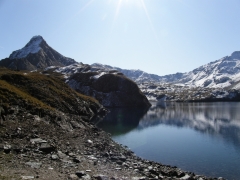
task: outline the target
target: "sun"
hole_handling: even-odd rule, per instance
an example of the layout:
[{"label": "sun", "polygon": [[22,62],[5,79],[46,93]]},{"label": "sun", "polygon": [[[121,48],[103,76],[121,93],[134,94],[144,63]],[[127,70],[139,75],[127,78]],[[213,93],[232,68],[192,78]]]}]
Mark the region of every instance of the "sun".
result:
[{"label": "sun", "polygon": [[116,18],[119,14],[121,7],[126,6],[131,6],[140,7],[145,9],[146,7],[144,1],[145,0],[118,0],[117,5],[116,14],[115,16]]},{"label": "sun", "polygon": [[143,9],[148,20],[150,26],[155,36],[157,37],[156,32],[151,19],[146,6],[144,0],[118,0],[117,6],[114,19],[115,22],[120,12],[121,8],[121,7],[126,6],[132,6],[139,7]]}]

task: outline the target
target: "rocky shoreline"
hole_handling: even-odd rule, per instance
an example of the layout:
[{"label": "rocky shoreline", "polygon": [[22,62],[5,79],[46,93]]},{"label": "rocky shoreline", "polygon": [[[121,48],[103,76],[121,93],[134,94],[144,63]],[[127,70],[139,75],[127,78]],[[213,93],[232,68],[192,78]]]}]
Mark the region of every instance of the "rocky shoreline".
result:
[{"label": "rocky shoreline", "polygon": [[135,179],[133,180],[144,179],[195,179],[199,180],[214,179],[224,179],[222,178],[213,178],[197,175],[191,172],[186,172],[178,168],[165,165],[151,161],[145,160],[137,156],[130,150],[126,147],[120,145],[112,140],[109,134],[99,129],[89,122],[85,121],[74,115],[57,112],[40,117],[39,115],[33,114],[30,111],[18,106],[10,106],[11,112],[0,127],[0,179],[46,179],[67,179],[71,180],[80,179],[95,179],[99,180],[116,179]]}]

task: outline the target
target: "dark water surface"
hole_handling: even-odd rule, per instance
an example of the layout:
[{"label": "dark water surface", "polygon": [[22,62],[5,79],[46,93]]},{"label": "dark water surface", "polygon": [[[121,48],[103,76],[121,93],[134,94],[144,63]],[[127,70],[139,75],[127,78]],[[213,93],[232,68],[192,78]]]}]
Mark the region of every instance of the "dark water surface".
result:
[{"label": "dark water surface", "polygon": [[240,180],[240,103],[236,102],[219,102],[215,103],[170,103],[154,104],[149,110],[136,108],[119,108],[111,109],[111,111],[103,121],[97,122],[97,126],[112,134],[112,138],[116,141],[127,146],[139,156],[145,159],[153,160],[161,163],[179,167],[184,170],[189,171],[208,176],[217,177],[223,177],[229,179],[236,179]]}]

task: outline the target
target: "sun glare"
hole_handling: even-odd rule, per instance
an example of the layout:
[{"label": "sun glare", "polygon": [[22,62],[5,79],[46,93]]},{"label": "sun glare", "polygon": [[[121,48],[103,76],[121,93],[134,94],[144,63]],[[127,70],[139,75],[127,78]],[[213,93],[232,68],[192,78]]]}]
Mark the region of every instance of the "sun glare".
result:
[{"label": "sun glare", "polygon": [[138,7],[144,10],[146,16],[148,20],[150,26],[157,40],[157,34],[154,27],[146,6],[144,0],[118,0],[117,5],[116,11],[114,19],[115,22],[117,18],[118,17],[121,10],[121,7],[126,6],[133,6]]},{"label": "sun glare", "polygon": [[140,7],[144,7],[145,5],[143,0],[118,0],[117,8],[116,11],[116,15],[114,16],[118,16],[118,15],[120,11],[121,7],[126,6],[131,6]]}]

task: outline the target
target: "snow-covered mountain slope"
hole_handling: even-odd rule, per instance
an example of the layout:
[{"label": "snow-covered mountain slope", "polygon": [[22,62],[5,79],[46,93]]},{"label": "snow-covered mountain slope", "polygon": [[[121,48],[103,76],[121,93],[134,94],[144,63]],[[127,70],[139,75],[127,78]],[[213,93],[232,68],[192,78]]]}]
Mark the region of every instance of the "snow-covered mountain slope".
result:
[{"label": "snow-covered mountain slope", "polygon": [[38,50],[42,49],[40,47],[40,45],[43,40],[44,39],[40,36],[34,36],[27,44],[26,46],[19,50],[14,51],[9,57],[9,59],[18,59],[27,57],[27,55],[31,53],[31,54],[35,54],[36,53],[40,51]]},{"label": "snow-covered mountain slope", "polygon": [[70,58],[68,58],[62,55],[49,46],[43,38],[42,36],[35,36],[31,38],[31,39],[23,48],[15,51],[7,58],[0,61],[0,66],[3,66],[11,69],[24,70],[30,70],[43,69],[49,66],[64,66],[76,63],[76,61]]},{"label": "snow-covered mountain slope", "polygon": [[240,80],[240,51],[236,51],[231,54],[231,56],[227,56],[218,60],[199,67],[200,68],[194,69],[194,70],[187,73],[184,73],[182,77],[178,81],[174,81],[179,83],[179,82],[183,83],[187,85],[193,85],[203,87],[225,88]]},{"label": "snow-covered mountain slope", "polygon": [[160,76],[154,74],[150,74],[145,72],[141,70],[134,70],[122,69],[117,67],[113,67],[108,65],[103,65],[99,63],[95,63],[90,66],[100,69],[104,69],[109,71],[114,70],[116,70],[122,73],[129,78],[136,82],[146,82],[144,81],[153,82],[158,82],[160,77]]},{"label": "snow-covered mountain slope", "polygon": [[[204,65],[197,68],[192,71],[185,73],[179,73],[162,76],[155,75],[153,74],[149,74],[143,71],[139,70],[128,70],[101,64],[96,63],[91,65],[94,67],[103,68],[101,69],[117,70],[136,82],[139,83],[149,82],[158,83],[167,83],[184,85],[196,87],[220,88],[228,87],[237,82],[240,81],[240,51],[236,51],[231,54],[231,56],[227,56],[222,58],[218,60]],[[234,87],[239,87],[236,83]]]},{"label": "snow-covered mountain slope", "polygon": [[124,75],[123,74],[116,70],[113,70],[105,68],[99,68],[95,66],[93,66],[86,64],[76,62],[76,63],[66,66],[61,67],[59,66],[51,66],[46,68],[45,70],[50,70],[50,69],[54,70],[54,71],[59,73],[64,74],[65,78],[66,79],[67,79],[72,75],[78,73],[92,73],[91,79],[97,79],[106,74],[120,75]]}]

